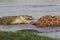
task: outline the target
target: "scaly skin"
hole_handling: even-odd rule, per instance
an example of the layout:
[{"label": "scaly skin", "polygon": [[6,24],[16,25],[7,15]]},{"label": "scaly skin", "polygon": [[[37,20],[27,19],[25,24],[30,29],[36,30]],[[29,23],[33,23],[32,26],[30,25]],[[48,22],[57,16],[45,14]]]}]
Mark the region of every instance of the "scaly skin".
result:
[{"label": "scaly skin", "polygon": [[21,16],[7,16],[0,18],[0,25],[5,25],[16,24],[25,24],[30,22],[26,19],[30,19],[28,20],[32,19],[30,20],[34,19],[30,16],[23,15]]}]

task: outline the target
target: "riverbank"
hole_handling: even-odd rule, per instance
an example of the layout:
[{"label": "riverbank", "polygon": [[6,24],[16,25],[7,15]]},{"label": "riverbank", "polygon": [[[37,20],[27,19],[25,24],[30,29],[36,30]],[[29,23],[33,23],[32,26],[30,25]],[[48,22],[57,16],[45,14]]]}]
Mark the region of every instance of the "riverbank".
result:
[{"label": "riverbank", "polygon": [[34,34],[30,32],[19,31],[15,32],[2,32],[1,30],[0,35],[0,40],[57,40],[55,39],[43,36],[41,36]]}]

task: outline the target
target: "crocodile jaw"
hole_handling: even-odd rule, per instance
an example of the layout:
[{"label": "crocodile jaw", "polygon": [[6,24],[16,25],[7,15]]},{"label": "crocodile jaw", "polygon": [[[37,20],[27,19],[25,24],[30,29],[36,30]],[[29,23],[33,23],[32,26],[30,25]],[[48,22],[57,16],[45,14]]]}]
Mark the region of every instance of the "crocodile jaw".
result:
[{"label": "crocodile jaw", "polygon": [[30,23],[23,17],[21,16],[17,18],[12,22],[10,23],[12,24],[21,24]]}]

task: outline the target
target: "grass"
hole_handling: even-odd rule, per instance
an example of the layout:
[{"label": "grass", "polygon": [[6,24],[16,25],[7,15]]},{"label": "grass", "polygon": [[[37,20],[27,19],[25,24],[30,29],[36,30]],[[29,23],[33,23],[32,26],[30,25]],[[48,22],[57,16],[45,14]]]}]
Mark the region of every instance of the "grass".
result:
[{"label": "grass", "polygon": [[47,37],[40,36],[35,34],[33,34],[29,32],[18,31],[16,32],[0,32],[0,40],[55,40],[55,39]]}]

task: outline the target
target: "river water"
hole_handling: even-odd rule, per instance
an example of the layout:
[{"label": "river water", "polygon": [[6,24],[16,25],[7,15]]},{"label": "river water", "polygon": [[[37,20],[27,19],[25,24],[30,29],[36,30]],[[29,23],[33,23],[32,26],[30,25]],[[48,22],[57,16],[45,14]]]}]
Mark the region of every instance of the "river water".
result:
[{"label": "river water", "polygon": [[[20,15],[30,15],[34,17],[36,19],[37,19],[44,15],[60,15],[60,5],[0,5],[0,17],[7,16]],[[52,27],[51,29],[51,27],[37,28],[37,27],[30,24],[25,24],[27,25],[0,25],[0,31],[15,31],[25,29],[29,29],[34,30],[32,29],[36,30],[40,31],[38,32],[60,32],[60,27]],[[60,34],[60,33],[57,33],[53,36],[54,38],[56,34],[58,34]],[[57,38],[60,38],[60,36],[58,35],[57,36]],[[50,33],[44,35],[48,35],[49,36],[48,34]],[[51,33],[50,35],[52,37]],[[53,33],[53,34],[54,34],[55,33]]]},{"label": "river water", "polygon": [[0,5],[0,17],[5,16],[18,15],[31,15],[35,18],[38,18],[44,15],[60,15],[60,5]]},{"label": "river water", "polygon": [[29,15],[33,16],[36,20],[42,16],[45,15],[60,15],[60,5],[0,5],[0,17],[7,16],[20,15]]}]

